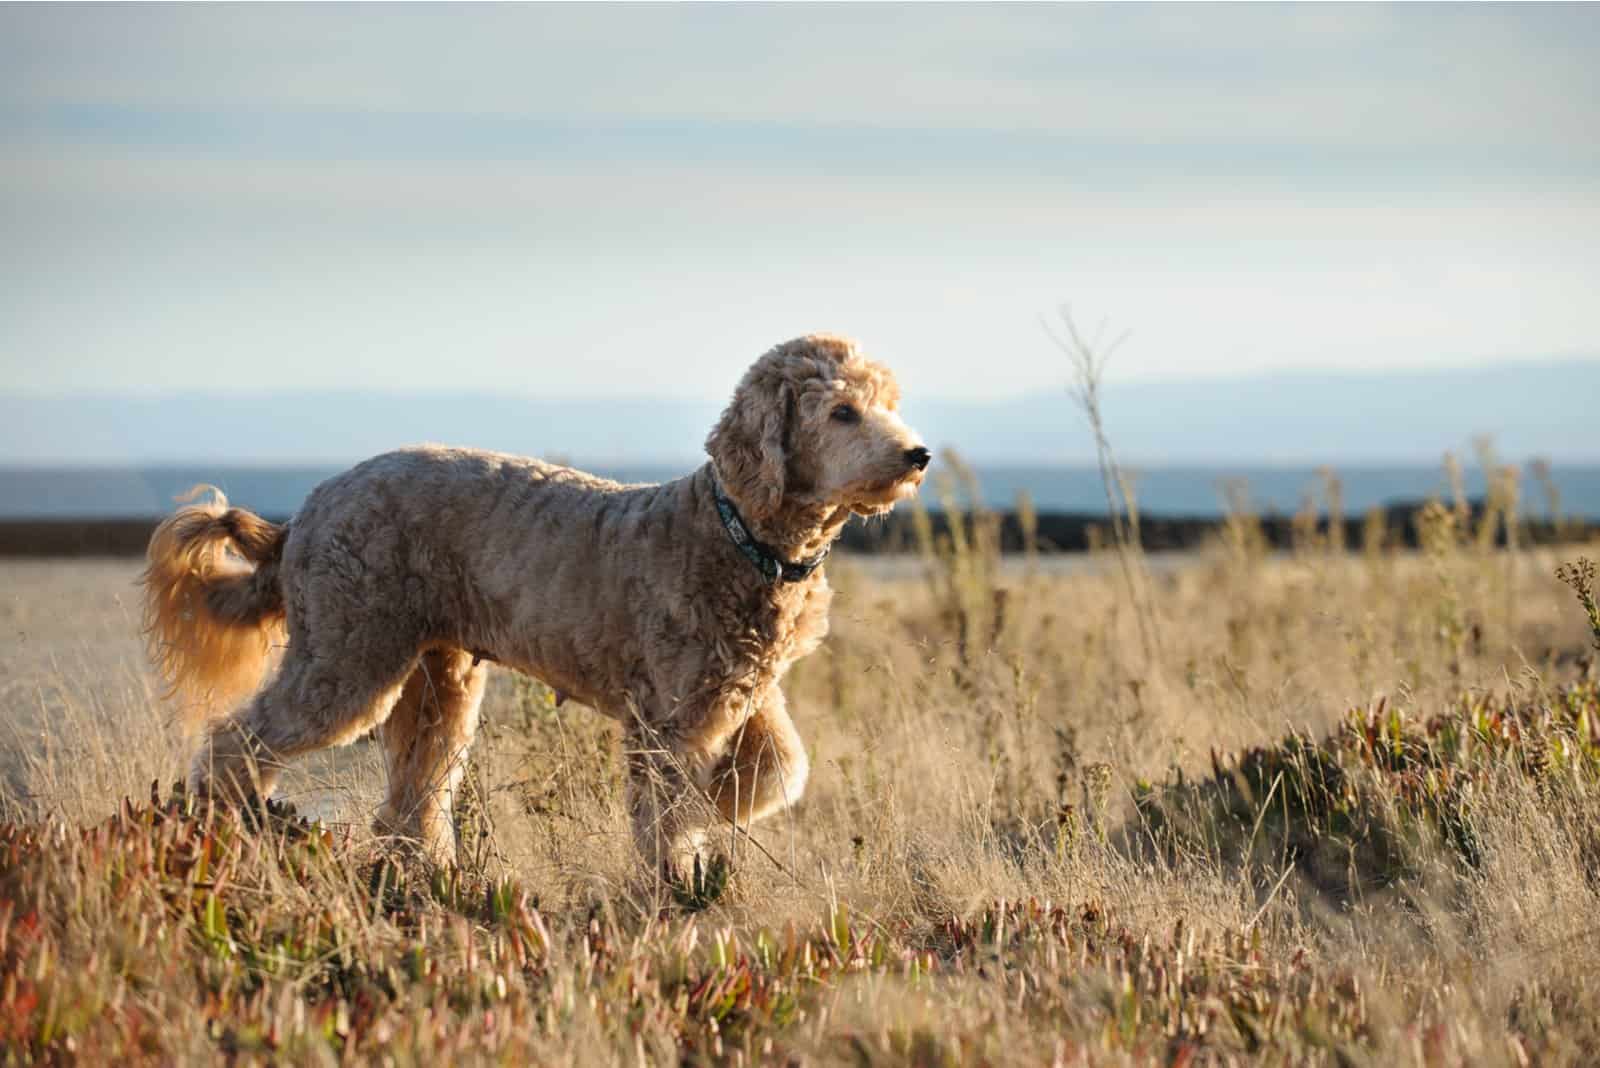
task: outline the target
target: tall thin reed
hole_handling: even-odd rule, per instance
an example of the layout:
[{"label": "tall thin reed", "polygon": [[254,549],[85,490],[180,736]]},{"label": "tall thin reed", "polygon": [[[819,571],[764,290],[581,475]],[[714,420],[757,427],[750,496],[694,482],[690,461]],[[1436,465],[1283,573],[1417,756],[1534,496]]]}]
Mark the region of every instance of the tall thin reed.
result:
[{"label": "tall thin reed", "polygon": [[1084,337],[1067,304],[1057,309],[1064,333],[1058,333],[1047,320],[1041,320],[1048,338],[1066,355],[1074,378],[1068,391],[1088,422],[1095,444],[1097,465],[1106,499],[1107,510],[1122,576],[1135,616],[1147,665],[1157,662],[1161,642],[1158,622],[1148,594],[1149,578],[1139,537],[1137,511],[1130,492],[1131,482],[1117,462],[1104,423],[1101,396],[1104,373],[1110,358],[1131,334],[1125,330],[1107,343],[1104,339],[1106,325],[1103,321],[1092,339]]}]

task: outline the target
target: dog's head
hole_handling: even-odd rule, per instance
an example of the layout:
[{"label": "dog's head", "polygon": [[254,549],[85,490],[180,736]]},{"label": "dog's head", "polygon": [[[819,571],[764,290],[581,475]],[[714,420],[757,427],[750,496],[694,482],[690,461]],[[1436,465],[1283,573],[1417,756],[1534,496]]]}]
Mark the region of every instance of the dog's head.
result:
[{"label": "dog's head", "polygon": [[787,508],[849,510],[862,515],[884,514],[898,501],[916,493],[931,455],[898,414],[899,388],[888,368],[862,357],[849,339],[826,335],[811,335],[786,342],[767,352],[749,369],[705,445],[725,489],[741,512],[754,523],[771,520]]}]

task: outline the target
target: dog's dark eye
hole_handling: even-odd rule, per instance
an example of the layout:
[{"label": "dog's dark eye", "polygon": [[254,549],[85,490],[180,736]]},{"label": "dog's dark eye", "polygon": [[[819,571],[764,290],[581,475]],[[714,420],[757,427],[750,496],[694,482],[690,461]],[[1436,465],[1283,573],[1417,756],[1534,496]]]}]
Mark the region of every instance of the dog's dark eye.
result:
[{"label": "dog's dark eye", "polygon": [[840,405],[831,412],[830,418],[841,423],[858,423],[861,417],[857,409],[849,405]]}]

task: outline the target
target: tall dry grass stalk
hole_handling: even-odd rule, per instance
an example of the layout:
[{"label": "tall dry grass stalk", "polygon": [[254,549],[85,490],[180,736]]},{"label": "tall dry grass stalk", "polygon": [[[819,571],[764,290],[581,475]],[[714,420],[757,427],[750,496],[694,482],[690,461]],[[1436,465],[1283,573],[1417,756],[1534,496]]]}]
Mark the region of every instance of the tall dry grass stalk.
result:
[{"label": "tall dry grass stalk", "polygon": [[1132,477],[1117,463],[1104,423],[1101,395],[1104,373],[1109,360],[1130,335],[1126,331],[1107,341],[1104,322],[1091,338],[1081,333],[1067,305],[1059,307],[1060,333],[1046,320],[1042,320],[1046,333],[1067,358],[1072,376],[1071,396],[1087,421],[1095,444],[1097,464],[1105,494],[1114,544],[1130,604],[1137,620],[1146,660],[1153,668],[1161,651],[1161,633],[1139,535],[1139,518]]}]

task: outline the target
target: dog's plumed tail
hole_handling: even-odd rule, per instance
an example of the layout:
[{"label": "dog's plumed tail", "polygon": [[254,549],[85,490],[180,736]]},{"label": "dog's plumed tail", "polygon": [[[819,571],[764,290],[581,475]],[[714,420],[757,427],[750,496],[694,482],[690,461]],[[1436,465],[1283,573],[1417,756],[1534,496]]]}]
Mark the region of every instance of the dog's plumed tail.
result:
[{"label": "dog's plumed tail", "polygon": [[246,510],[229,507],[224,493],[212,486],[197,486],[179,501],[192,501],[209,492],[210,500],[187,504],[157,527],[147,549],[147,565],[140,579],[144,589],[143,623],[150,659],[165,683],[165,695],[178,701],[185,730],[193,734],[258,688],[281,641],[285,607],[277,576],[287,528],[267,521]]}]

